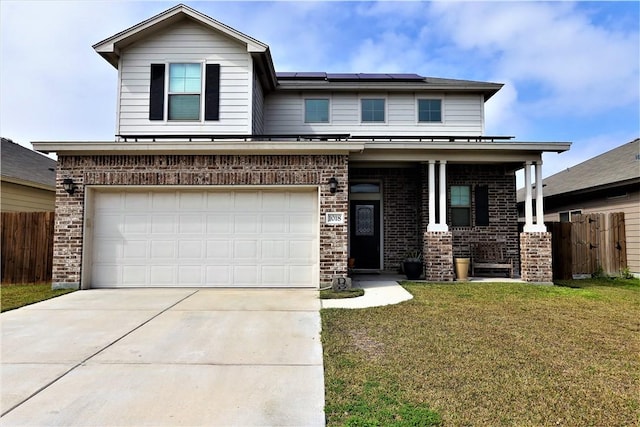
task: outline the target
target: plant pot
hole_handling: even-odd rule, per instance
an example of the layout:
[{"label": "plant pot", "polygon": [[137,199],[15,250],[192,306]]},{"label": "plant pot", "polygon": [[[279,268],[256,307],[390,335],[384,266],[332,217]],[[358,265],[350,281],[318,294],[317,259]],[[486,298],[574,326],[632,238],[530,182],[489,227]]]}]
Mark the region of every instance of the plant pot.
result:
[{"label": "plant pot", "polygon": [[407,277],[407,279],[411,280],[415,280],[420,278],[422,274],[423,270],[423,265],[421,261],[404,261],[403,266],[404,272]]},{"label": "plant pot", "polygon": [[455,258],[455,266],[456,280],[460,281],[464,281],[468,280],[468,273],[470,262],[470,258]]}]

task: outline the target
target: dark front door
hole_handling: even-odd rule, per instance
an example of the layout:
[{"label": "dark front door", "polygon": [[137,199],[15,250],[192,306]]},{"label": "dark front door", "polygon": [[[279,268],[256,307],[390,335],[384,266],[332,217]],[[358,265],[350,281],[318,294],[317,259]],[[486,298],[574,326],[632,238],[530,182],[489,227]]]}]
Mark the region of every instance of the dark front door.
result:
[{"label": "dark front door", "polygon": [[354,269],[380,269],[380,201],[376,200],[352,200],[350,203],[350,257],[355,259]]}]

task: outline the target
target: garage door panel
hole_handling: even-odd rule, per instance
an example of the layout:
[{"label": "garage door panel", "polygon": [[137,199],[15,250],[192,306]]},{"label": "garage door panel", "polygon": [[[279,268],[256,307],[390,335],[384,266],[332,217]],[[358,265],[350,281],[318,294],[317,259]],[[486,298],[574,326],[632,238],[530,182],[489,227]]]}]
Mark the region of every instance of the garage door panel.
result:
[{"label": "garage door panel", "polygon": [[233,275],[232,279],[234,283],[243,286],[258,286],[258,273],[256,265],[235,265],[233,268]]},{"label": "garage door panel", "polygon": [[233,208],[233,193],[227,192],[209,192],[206,196],[207,203],[206,201],[207,210],[212,211],[217,211],[226,212]]},{"label": "garage door panel", "polygon": [[288,282],[287,277],[287,271],[288,269],[281,265],[266,265],[261,268],[262,283],[266,285],[277,285],[282,286]]},{"label": "garage door panel", "polygon": [[166,259],[169,260],[175,259],[177,254],[176,247],[176,242],[172,240],[152,240],[150,242],[151,258],[158,260]]},{"label": "garage door panel", "polygon": [[201,234],[204,232],[203,221],[202,215],[182,214],[179,217],[179,234],[194,233]]},{"label": "garage door panel", "polygon": [[178,211],[177,194],[174,192],[151,192],[151,205],[154,210],[169,211]]},{"label": "garage door panel", "polygon": [[120,236],[124,229],[123,227],[124,223],[123,215],[119,214],[107,213],[103,212],[96,212],[94,223],[94,235],[102,237],[109,237],[115,234]]},{"label": "garage door panel", "polygon": [[146,215],[124,215],[124,223],[123,232],[129,234],[146,234],[149,217]]},{"label": "garage door panel", "polygon": [[91,278],[91,285],[95,287],[172,286],[317,286],[318,268],[318,220],[316,192],[253,190],[224,191],[220,190],[168,190],[140,191],[129,187],[119,192],[103,190],[94,192],[94,219]]},{"label": "garage door panel", "polygon": [[183,285],[192,286],[201,286],[203,281],[202,272],[202,267],[198,265],[184,266],[178,266],[178,282]]},{"label": "garage door panel", "polygon": [[313,215],[295,214],[289,216],[289,233],[309,234],[313,234],[313,230],[309,227],[311,223],[312,225]]},{"label": "garage door panel", "polygon": [[149,271],[150,283],[148,283],[152,286],[169,286],[177,284],[176,268],[172,266],[152,266]]},{"label": "garage door panel", "polygon": [[146,240],[127,240],[123,248],[123,254],[124,258],[129,259],[147,259],[148,255],[147,251],[148,241]]},{"label": "garage door panel", "polygon": [[283,239],[281,240],[261,240],[261,248],[262,258],[268,260],[279,260],[285,262],[288,257],[286,250],[287,246],[287,242]]},{"label": "garage door panel", "polygon": [[286,233],[288,231],[287,222],[287,216],[283,215],[268,214],[262,216],[261,230],[264,235],[269,233],[274,234]]},{"label": "garage door panel", "polygon": [[251,234],[259,232],[258,223],[258,215],[235,214],[233,219],[234,223],[234,232],[237,233]]},{"label": "garage door panel", "polygon": [[308,283],[313,280],[311,272],[311,265],[307,265],[289,266],[289,276],[288,280],[292,285],[297,286],[305,286],[305,283]]},{"label": "garage door panel", "polygon": [[151,233],[156,234],[174,234],[176,231],[176,215],[169,215],[157,214],[151,217]]},{"label": "garage door panel", "polygon": [[238,260],[246,262],[248,260],[252,261],[258,259],[258,255],[259,251],[258,246],[258,240],[236,240],[234,243],[233,257]]},{"label": "garage door panel", "polygon": [[226,239],[218,239],[214,240],[208,240],[206,243],[206,259],[216,259],[220,261],[227,262],[232,258],[232,242]]},{"label": "garage door panel", "polygon": [[244,192],[239,192],[231,193],[234,194],[234,206],[237,211],[258,211],[260,207],[259,193],[256,191],[246,191]]},{"label": "garage door panel", "polygon": [[146,193],[141,194],[139,193],[124,193],[124,207],[127,211],[134,212],[146,212],[149,210],[150,194]]},{"label": "garage door panel", "polygon": [[227,285],[233,283],[231,274],[232,270],[229,265],[208,265],[205,269],[206,275],[205,279],[207,284],[212,285],[219,285],[217,284]]},{"label": "garage door panel", "polygon": [[213,215],[207,215],[206,224],[206,232],[211,234],[212,233],[231,233],[233,230],[233,216],[229,214],[217,214]]},{"label": "garage door panel", "polygon": [[147,265],[134,265],[124,265],[122,268],[122,283],[126,285],[135,286],[141,286],[149,282],[147,279]]},{"label": "garage door panel", "polygon": [[282,211],[284,206],[288,206],[288,193],[277,193],[273,192],[271,193],[264,193],[262,196],[262,210],[265,211],[278,212]]},{"label": "garage door panel", "polygon": [[182,260],[195,260],[200,261],[203,257],[203,242],[199,240],[183,240],[179,242],[178,248],[178,257]]}]

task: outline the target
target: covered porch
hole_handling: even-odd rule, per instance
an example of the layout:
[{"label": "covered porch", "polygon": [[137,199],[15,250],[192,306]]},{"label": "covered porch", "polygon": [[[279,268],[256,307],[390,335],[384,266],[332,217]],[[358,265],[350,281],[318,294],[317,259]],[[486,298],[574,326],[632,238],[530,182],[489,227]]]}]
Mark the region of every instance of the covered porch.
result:
[{"label": "covered porch", "polygon": [[[529,282],[551,283],[551,241],[543,222],[542,192],[533,190],[533,175],[540,183],[542,171],[542,151],[564,151],[569,144],[549,143],[550,148],[538,143],[455,142],[447,144],[423,144],[373,141],[365,144],[364,152],[349,154],[349,254],[351,271],[355,273],[400,272],[403,259],[421,254],[425,281],[454,281],[454,263],[456,258],[473,258],[476,245],[495,245],[514,266],[507,272],[488,269],[481,276],[519,279]],[[528,198],[527,225],[522,233],[518,233],[518,222],[515,172],[524,169]],[[532,215],[535,202],[537,215]]]}]

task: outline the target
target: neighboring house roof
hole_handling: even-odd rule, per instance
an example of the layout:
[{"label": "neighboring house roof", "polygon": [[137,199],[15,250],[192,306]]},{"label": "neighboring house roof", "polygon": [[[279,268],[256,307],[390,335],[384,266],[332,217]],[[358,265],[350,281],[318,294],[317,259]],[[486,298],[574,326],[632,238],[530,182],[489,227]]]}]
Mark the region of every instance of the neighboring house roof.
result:
[{"label": "neighboring house roof", "polygon": [[342,90],[379,89],[382,82],[385,90],[414,90],[479,92],[485,95],[485,101],[495,94],[502,88],[503,84],[497,83],[429,77],[425,77],[415,74],[388,74],[346,73],[304,72],[276,72],[280,89],[302,90],[309,89]]},{"label": "neighboring house roof", "polygon": [[55,189],[56,174],[55,170],[57,162],[52,159],[18,144],[9,139],[1,138],[0,175],[3,181],[13,182],[18,184],[27,185],[40,188],[51,189]]},{"label": "neighboring house roof", "polygon": [[117,69],[120,51],[133,43],[184,19],[190,19],[223,34],[236,41],[246,45],[247,52],[253,54],[269,75],[270,86],[275,87],[275,70],[268,45],[253,38],[183,4],[179,4],[144,21],[93,45],[93,49]]},{"label": "neighboring house roof", "polygon": [[[640,138],[630,142],[562,171],[543,180],[543,193],[544,197],[590,190],[595,190],[618,184],[629,184],[635,181],[640,182]],[[523,201],[525,196],[524,189],[519,189],[518,194],[518,201]]]}]

